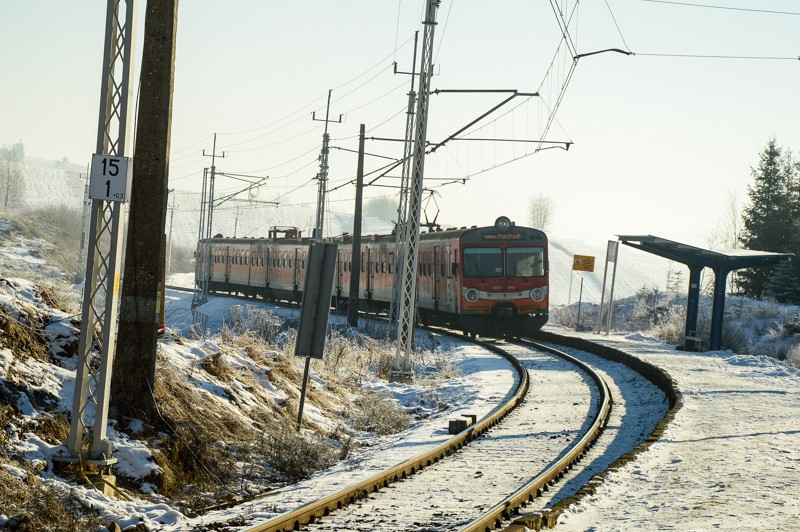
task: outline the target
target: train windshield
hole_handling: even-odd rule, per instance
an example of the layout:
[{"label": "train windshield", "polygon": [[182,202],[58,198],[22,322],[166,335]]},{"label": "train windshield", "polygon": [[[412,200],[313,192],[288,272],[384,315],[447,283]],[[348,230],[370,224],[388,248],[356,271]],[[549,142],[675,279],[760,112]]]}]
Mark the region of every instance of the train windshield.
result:
[{"label": "train windshield", "polygon": [[465,277],[499,277],[503,276],[520,277],[540,277],[545,275],[544,247],[512,247],[504,250],[498,247],[477,247],[475,248],[465,248],[463,252],[463,271]]},{"label": "train windshield", "polygon": [[538,247],[516,247],[506,249],[506,267],[508,276],[527,277],[540,277],[545,275],[544,248]]},{"label": "train windshield", "polygon": [[501,248],[491,248],[482,247],[478,248],[465,248],[463,252],[463,269],[465,277],[499,277],[503,275],[503,252]]}]

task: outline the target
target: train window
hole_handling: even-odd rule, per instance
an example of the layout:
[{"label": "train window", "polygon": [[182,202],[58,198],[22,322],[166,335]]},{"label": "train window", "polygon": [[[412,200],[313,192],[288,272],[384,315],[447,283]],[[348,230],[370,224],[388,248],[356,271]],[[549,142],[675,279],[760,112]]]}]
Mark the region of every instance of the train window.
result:
[{"label": "train window", "polygon": [[386,273],[387,269],[386,265],[387,261],[387,254],[382,252],[381,257],[381,273]]},{"label": "train window", "polygon": [[388,257],[388,273],[390,273],[390,274],[394,272],[394,254],[389,252]]},{"label": "train window", "polygon": [[476,247],[472,248],[463,249],[464,277],[499,277],[503,275],[503,256],[502,249],[498,247]]},{"label": "train window", "polygon": [[512,276],[524,277],[533,276],[540,277],[545,275],[544,248],[538,247],[515,247],[506,249],[506,261],[507,275]]}]

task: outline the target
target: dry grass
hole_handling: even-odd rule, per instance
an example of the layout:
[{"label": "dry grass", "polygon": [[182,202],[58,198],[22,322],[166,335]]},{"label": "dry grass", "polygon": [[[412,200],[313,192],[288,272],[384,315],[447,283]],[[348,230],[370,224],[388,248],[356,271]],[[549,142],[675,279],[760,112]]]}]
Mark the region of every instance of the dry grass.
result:
[{"label": "dry grass", "polygon": [[0,347],[9,349],[17,356],[30,357],[40,361],[47,361],[49,357],[47,343],[42,331],[38,318],[33,312],[22,310],[19,315],[15,316],[0,306]]},{"label": "dry grass", "polygon": [[[408,415],[391,400],[367,395],[352,405],[351,398],[363,392],[362,383],[376,374],[387,375],[395,353],[390,341],[351,337],[334,330],[326,345],[325,361],[315,361],[312,370],[315,377],[307,390],[306,407],[324,414],[304,417],[302,433],[295,430],[305,359],[294,356],[295,333],[269,311],[234,309],[215,349],[197,359],[190,371],[159,355],[154,395],[163,423],[161,427],[143,427],[135,420],[117,419],[117,428],[147,443],[158,470],[145,479],[126,479],[117,471],[120,486],[135,492],[143,481],[155,486],[160,496],[169,498],[169,505],[191,514],[214,504],[235,501],[303,478],[348,456],[355,445],[353,431],[387,434],[408,428]],[[69,423],[56,398],[35,395],[36,390],[25,386],[30,379],[10,366],[0,377],[0,464],[26,463],[5,451],[12,429],[20,436],[30,431],[49,444],[60,444],[69,434]],[[17,530],[59,530],[60,523],[68,523],[71,531],[97,528],[97,518],[86,513],[68,491],[62,492],[35,481],[38,473],[31,465],[22,465],[30,470],[29,480],[10,479],[0,491],[0,512],[11,517]],[[58,363],[75,354],[64,342],[76,342],[77,338],[58,339],[53,345],[43,331],[52,316],[33,308],[0,309],[0,347],[11,349],[15,356],[34,359],[43,364]],[[63,311],[66,307],[54,287],[36,288],[43,304]],[[33,420],[14,408],[23,393],[40,414]],[[275,387],[285,396],[276,400]],[[267,379],[273,391],[264,390]]]},{"label": "dry grass", "polygon": [[67,492],[63,492],[54,487],[46,485],[39,481],[33,472],[28,471],[23,480],[13,476],[4,468],[0,469],[0,512],[9,517],[3,528],[21,532],[38,532],[44,530],[58,532],[71,532],[79,530],[96,530],[103,524],[96,513],[82,506]]},{"label": "dry grass", "polygon": [[357,429],[380,435],[394,434],[407,429],[409,425],[409,417],[402,407],[390,399],[385,398],[372,394],[367,394],[358,398],[355,402],[355,409],[352,419]]}]

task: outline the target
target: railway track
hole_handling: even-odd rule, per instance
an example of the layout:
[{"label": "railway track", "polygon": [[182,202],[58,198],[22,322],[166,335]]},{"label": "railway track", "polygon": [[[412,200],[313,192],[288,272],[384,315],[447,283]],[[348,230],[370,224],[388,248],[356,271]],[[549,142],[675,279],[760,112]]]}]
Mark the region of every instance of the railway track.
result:
[{"label": "railway track", "polygon": [[[322,499],[278,516],[249,530],[256,531],[307,530],[482,530],[492,528],[510,515],[510,510],[540,495],[580,459],[603,428],[611,407],[611,398],[603,379],[588,367],[569,355],[551,348],[546,352],[538,347],[520,345],[513,356],[508,353],[508,345],[484,343],[485,347],[517,361],[519,378],[517,387],[494,412],[432,451]],[[547,376],[548,384],[526,394],[528,372]]]},{"label": "railway track", "polygon": [[[591,493],[606,471],[632,458],[659,435],[682,402],[669,376],[631,356],[581,340],[545,333],[546,346],[525,341],[485,343],[486,347],[506,357],[517,366],[518,380],[503,404],[475,424],[434,449],[389,468],[327,496],[291,510],[278,504],[272,508],[282,513],[247,530],[255,531],[303,530],[489,530],[500,527],[516,530],[554,525],[560,512],[582,495]],[[609,387],[617,402],[611,412]],[[608,422],[608,428],[601,437],[601,428]],[[580,374],[573,365],[583,366]],[[556,344],[570,347],[556,349]],[[533,391],[528,394],[529,380]]]}]

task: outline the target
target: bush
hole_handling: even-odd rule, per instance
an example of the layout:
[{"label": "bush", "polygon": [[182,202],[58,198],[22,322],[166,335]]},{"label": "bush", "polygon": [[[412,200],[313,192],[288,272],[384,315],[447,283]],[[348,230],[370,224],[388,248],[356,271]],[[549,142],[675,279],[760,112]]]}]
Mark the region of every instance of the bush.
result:
[{"label": "bush", "polygon": [[316,437],[306,438],[300,434],[287,428],[279,428],[264,435],[263,444],[263,455],[266,462],[277,472],[281,473],[290,484],[306,478],[316,471],[329,467],[338,461],[338,451]]},{"label": "bush", "polygon": [[683,305],[670,305],[664,312],[660,314],[660,320],[653,326],[652,333],[664,342],[677,345],[684,341],[686,321],[686,307]]},{"label": "bush", "polygon": [[787,353],[787,361],[796,368],[800,368],[800,344],[796,344],[790,348]]},{"label": "bush", "polygon": [[380,435],[394,434],[407,429],[409,425],[409,417],[400,405],[389,399],[372,394],[359,397],[355,402],[356,411],[353,416],[354,425],[360,430]]}]

